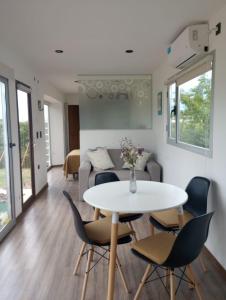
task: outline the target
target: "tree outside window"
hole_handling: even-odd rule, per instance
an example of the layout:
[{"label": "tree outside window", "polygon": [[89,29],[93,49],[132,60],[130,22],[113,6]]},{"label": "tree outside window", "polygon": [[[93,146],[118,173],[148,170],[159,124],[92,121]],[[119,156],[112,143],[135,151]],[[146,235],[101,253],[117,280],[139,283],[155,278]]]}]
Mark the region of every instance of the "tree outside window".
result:
[{"label": "tree outside window", "polygon": [[170,85],[168,89],[169,107],[169,122],[168,137],[173,143],[183,145],[199,148],[210,151],[211,145],[210,139],[211,135],[212,88],[212,68],[188,80],[177,85],[176,81]]}]

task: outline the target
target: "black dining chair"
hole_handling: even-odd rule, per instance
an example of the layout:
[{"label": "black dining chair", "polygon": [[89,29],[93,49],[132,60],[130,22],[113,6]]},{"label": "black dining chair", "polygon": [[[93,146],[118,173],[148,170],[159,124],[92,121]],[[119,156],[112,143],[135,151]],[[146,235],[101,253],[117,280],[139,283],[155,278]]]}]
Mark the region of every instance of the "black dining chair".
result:
[{"label": "black dining chair", "polygon": [[[187,186],[186,191],[188,195],[188,201],[183,205],[184,211],[184,222],[185,224],[194,217],[207,213],[207,203],[208,193],[210,185],[210,180],[204,177],[197,176],[192,178]],[[178,217],[178,213],[177,209],[169,209],[169,210],[158,212],[151,213],[150,217],[151,229],[151,233],[154,234],[154,228],[157,228],[158,230],[170,232],[177,232],[179,229]],[[200,256],[200,260],[204,273],[206,270],[205,264]]]},{"label": "black dining chair", "polygon": [[[142,278],[134,299],[137,300],[139,297],[144,284],[151,281],[152,274],[156,271],[157,276],[162,282],[167,291],[170,295],[170,299],[174,300],[177,292],[182,281],[188,282],[195,288],[197,295],[200,300],[202,299],[200,292],[197,285],[197,282],[191,268],[191,264],[199,255],[208,237],[209,225],[214,212],[211,212],[194,218],[187,222],[177,236],[172,233],[162,232],[133,243],[132,248],[132,252],[137,256],[148,263],[148,265]],[[170,288],[168,291],[168,285],[163,283],[162,277],[170,278]],[[160,267],[167,271],[166,276],[160,276],[160,275],[157,269]],[[179,282],[176,288],[175,286],[175,277],[179,278]],[[177,273],[175,273],[175,269],[179,269]]]},{"label": "black dining chair", "polygon": [[[113,172],[102,172],[95,175],[95,185],[97,185],[111,182],[115,182],[120,181],[117,175]],[[132,221],[134,221],[143,216],[141,215],[143,214],[136,213],[138,214],[134,214],[128,213],[130,214],[120,213],[119,216],[119,221],[122,223],[128,223],[129,226],[134,233],[133,235],[135,240],[137,240],[136,234],[133,226]],[[109,217],[111,216],[111,212],[104,210],[100,210],[100,216],[105,217]]]},{"label": "black dining chair", "polygon": [[[86,253],[88,256],[85,274],[82,292],[81,300],[85,299],[87,285],[89,273],[96,265],[101,259],[105,259],[109,260],[108,254],[110,255],[111,228],[111,218],[107,217],[99,220],[93,221],[83,221],[78,210],[75,205],[70,195],[65,191],[63,191],[64,196],[68,201],[70,205],[73,215],[75,230],[80,239],[83,241],[83,244],[78,257],[75,268],[74,275],[76,274],[78,266],[82,258]],[[133,232],[126,224],[119,224],[118,229],[118,244],[120,245],[128,243],[132,240],[130,236]],[[116,258],[116,265],[118,269],[124,286],[127,292],[129,292],[125,278],[123,273],[121,267],[118,256]],[[98,254],[99,259],[91,266],[94,254]],[[105,251],[103,254],[96,250],[95,248],[100,248]]]}]

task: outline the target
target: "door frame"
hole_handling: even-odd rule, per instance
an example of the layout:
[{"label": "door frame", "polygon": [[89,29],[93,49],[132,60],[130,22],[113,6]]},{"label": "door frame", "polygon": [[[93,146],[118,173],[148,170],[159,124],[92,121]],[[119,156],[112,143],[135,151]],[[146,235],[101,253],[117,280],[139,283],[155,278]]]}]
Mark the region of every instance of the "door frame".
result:
[{"label": "door frame", "polygon": [[13,164],[13,155],[12,150],[13,148],[12,143],[11,126],[10,109],[9,92],[10,86],[9,88],[10,80],[10,79],[0,74],[0,80],[5,84],[6,88],[5,107],[6,105],[6,115],[7,121],[6,119],[7,132],[8,152],[8,166],[9,174],[7,174],[8,178],[7,177],[7,181],[9,185],[9,197],[11,212],[11,221],[4,227],[2,231],[0,231],[0,242],[3,240],[16,224],[15,202],[15,200],[14,181]]},{"label": "door frame", "polygon": [[[34,159],[34,152],[33,133],[33,129],[32,108],[32,102],[31,91],[31,87],[24,83],[17,80],[16,81],[16,100],[17,112],[18,132],[18,136],[20,164],[20,168],[21,186],[21,196],[22,212],[27,208],[28,208],[35,198],[35,180]],[[23,199],[23,182],[22,178],[21,157],[21,148],[20,133],[19,112],[18,101],[18,97],[17,90],[21,90],[27,93],[28,97],[28,108],[29,130],[30,147],[31,165],[31,182],[32,194],[27,200],[24,204]],[[18,88],[19,85],[24,86],[24,90]]]}]

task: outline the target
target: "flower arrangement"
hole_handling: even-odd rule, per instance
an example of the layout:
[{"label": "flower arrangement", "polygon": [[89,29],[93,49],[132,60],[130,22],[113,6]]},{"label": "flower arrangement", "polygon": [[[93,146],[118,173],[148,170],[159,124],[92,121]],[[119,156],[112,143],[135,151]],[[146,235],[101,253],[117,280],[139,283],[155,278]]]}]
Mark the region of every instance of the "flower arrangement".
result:
[{"label": "flower arrangement", "polygon": [[134,168],[139,157],[142,156],[143,149],[140,149],[134,146],[131,140],[126,137],[121,140],[121,154],[120,156],[123,160],[128,166],[130,169]]}]

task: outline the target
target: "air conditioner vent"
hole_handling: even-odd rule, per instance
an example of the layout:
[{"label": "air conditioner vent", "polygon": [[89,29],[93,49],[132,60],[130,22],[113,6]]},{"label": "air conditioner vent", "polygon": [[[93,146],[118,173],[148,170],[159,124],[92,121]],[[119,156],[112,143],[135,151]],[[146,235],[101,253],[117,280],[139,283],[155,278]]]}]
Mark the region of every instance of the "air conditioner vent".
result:
[{"label": "air conditioner vent", "polygon": [[200,24],[196,25],[192,25],[187,27],[177,38],[170,46],[168,49],[168,58],[169,64],[175,68],[183,69],[185,65],[191,62],[195,57],[200,56],[208,52],[209,46],[209,28],[208,24]]}]

